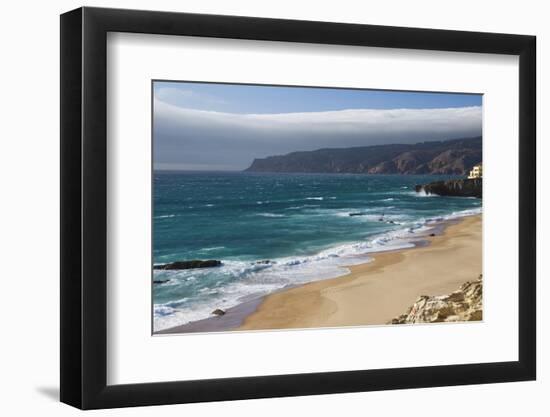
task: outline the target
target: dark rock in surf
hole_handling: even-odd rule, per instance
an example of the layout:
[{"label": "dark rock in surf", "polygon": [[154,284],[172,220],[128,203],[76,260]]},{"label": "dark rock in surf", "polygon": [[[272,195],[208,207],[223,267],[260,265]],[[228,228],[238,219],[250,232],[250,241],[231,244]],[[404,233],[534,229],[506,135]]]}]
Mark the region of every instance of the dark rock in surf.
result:
[{"label": "dark rock in surf", "polygon": [[178,261],[166,264],[160,265],[155,265],[153,269],[160,270],[180,270],[200,268],[204,268],[217,267],[222,265],[222,262],[218,260],[192,260],[188,261]]},{"label": "dark rock in surf", "polygon": [[170,282],[170,279],[166,279],[168,280],[153,280],[153,283],[156,284],[164,284]]},{"label": "dark rock in surf", "polygon": [[218,316],[222,316],[225,315],[225,311],[221,309],[216,309],[210,314]]}]

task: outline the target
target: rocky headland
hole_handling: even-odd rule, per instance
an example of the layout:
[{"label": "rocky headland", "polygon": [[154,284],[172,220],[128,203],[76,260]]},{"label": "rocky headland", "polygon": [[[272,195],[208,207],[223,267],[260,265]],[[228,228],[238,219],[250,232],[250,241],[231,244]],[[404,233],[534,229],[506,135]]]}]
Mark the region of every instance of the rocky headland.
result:
[{"label": "rocky headland", "polygon": [[413,144],[397,144],[344,148],[332,148],[295,152],[283,155],[277,155],[255,159],[245,171],[252,172],[316,173],[394,174],[425,174],[466,175],[471,168],[482,160],[482,137],[475,137],[442,141],[429,141]]},{"label": "rocky headland", "polygon": [[447,322],[476,321],[482,320],[482,275],[475,281],[465,283],[457,290],[448,295],[436,296],[421,295],[406,313],[395,318],[389,323],[394,324],[405,324],[424,323]]},{"label": "rocky headland", "polygon": [[433,182],[423,185],[416,185],[415,190],[418,192],[423,192],[427,194],[434,194],[442,196],[450,196],[471,197],[482,198],[482,178],[476,178],[474,179],[459,179]]}]

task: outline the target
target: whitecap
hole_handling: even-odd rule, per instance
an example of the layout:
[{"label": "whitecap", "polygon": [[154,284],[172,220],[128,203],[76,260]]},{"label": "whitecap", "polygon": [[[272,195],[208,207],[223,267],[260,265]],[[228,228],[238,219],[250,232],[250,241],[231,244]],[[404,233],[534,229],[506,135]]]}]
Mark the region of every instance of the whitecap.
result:
[{"label": "whitecap", "polygon": [[269,213],[257,213],[256,215],[258,216],[274,218],[278,218],[285,217],[283,214]]},{"label": "whitecap", "polygon": [[168,214],[170,215],[165,215],[155,216],[155,219],[170,218],[177,216],[174,214]]},{"label": "whitecap", "polygon": [[215,246],[217,247],[212,247],[202,248],[198,251],[203,252],[212,251],[221,249],[225,249],[225,246]]}]

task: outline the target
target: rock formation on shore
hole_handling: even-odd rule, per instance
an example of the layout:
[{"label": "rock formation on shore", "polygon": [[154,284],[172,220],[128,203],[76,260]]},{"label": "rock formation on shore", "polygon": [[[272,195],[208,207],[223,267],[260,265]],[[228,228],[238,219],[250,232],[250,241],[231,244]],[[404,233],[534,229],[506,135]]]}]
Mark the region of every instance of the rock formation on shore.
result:
[{"label": "rock formation on shore", "polygon": [[476,137],[443,141],[430,141],[414,144],[395,144],[345,148],[331,148],[308,151],[293,152],[285,155],[278,155],[255,159],[245,171],[254,172],[316,173],[347,173],[370,174],[429,174],[466,175],[471,168],[482,160],[482,137]]},{"label": "rock formation on shore", "polygon": [[447,322],[476,321],[482,320],[482,274],[478,279],[472,282],[467,282],[461,286],[458,290],[448,295],[438,296],[427,296],[423,295],[419,297],[406,313],[391,320],[390,324],[405,324],[424,323]]},{"label": "rock formation on shore", "polygon": [[418,192],[424,192],[427,194],[434,194],[444,196],[450,196],[471,197],[482,198],[482,178],[476,178],[474,179],[461,179],[442,181],[438,181],[423,185],[416,185],[415,190]]},{"label": "rock formation on shore", "polygon": [[188,261],[178,261],[170,263],[159,265],[154,265],[153,269],[158,270],[178,270],[200,268],[205,268],[221,266],[222,262],[218,260],[190,260]]}]

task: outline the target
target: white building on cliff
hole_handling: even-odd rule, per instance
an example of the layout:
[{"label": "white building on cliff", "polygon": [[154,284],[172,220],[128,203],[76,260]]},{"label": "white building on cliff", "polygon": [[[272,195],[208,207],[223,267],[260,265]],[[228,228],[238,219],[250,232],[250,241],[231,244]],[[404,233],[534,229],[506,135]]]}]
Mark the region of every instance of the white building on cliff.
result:
[{"label": "white building on cliff", "polygon": [[482,178],[482,165],[481,163],[479,164],[474,166],[470,172],[468,176],[468,179],[471,179]]}]

